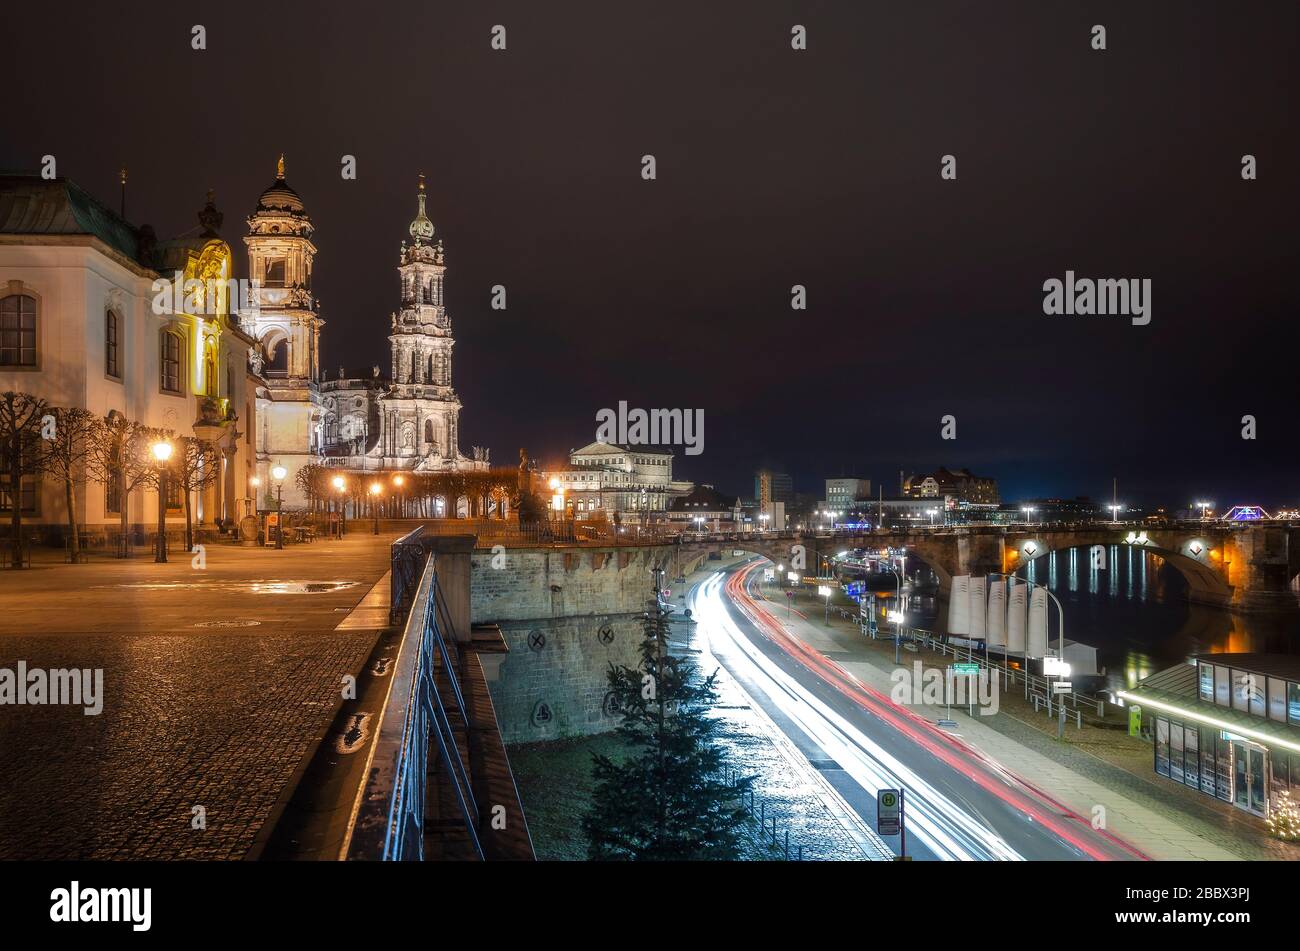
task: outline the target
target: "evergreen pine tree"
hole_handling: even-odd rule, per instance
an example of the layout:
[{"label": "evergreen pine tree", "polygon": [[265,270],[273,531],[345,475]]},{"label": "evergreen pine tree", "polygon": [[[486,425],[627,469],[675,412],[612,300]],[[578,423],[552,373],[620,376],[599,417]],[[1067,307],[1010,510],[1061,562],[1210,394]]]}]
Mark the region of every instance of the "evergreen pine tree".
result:
[{"label": "evergreen pine tree", "polygon": [[593,777],[596,782],[592,805],[582,824],[589,841],[588,854],[592,860],[724,860],[738,857],[738,828],[746,818],[737,801],[737,790],[723,783],[720,773],[726,759],[716,739],[720,722],[707,713],[716,700],[715,674],[702,679],[692,661],[668,656],[668,621],[655,599],[645,617],[639,668],[610,665],[608,676],[612,704],[622,718],[618,730],[632,754],[622,764],[600,755],[593,755]]}]

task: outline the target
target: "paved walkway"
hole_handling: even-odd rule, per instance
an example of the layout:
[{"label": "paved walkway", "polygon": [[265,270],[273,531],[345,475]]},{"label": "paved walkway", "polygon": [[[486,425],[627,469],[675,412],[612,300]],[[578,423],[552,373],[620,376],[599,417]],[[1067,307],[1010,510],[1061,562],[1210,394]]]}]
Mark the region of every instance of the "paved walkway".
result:
[{"label": "paved walkway", "polygon": [[0,572],[0,667],[102,669],[103,711],[87,717],[80,706],[0,705],[0,858],[239,858],[245,854],[276,802],[329,724],[341,700],[342,676],[359,672],[377,637],[376,629],[336,629],[388,570],[388,537],[357,534],[340,541],[321,541],[280,551],[210,544],[201,568],[184,552],[173,552],[169,561],[98,559],[83,565],[41,564],[29,570]]},{"label": "paved walkway", "polygon": [[[958,726],[954,733],[1008,770],[1091,821],[1096,806],[1104,809],[1106,829],[1157,859],[1229,860],[1234,859],[1300,859],[1300,848],[1267,836],[1253,820],[1232,814],[1232,807],[1154,775],[1149,745],[1116,731],[1067,726],[1065,743],[1055,739],[1056,724],[1043,714],[1034,715],[1019,695],[1001,697],[1002,709],[995,716],[968,716],[964,708],[952,707],[951,713]],[[773,612],[791,631],[869,686],[889,695],[894,651],[892,640],[864,638],[855,624],[834,618],[824,623],[820,599],[802,595],[794,608],[807,610],[807,618],[788,617],[780,589],[764,585]],[[924,651],[902,653],[905,667],[921,660],[925,667],[941,669],[953,660]],[[948,708],[921,704],[911,708],[934,721],[948,714]]]}]

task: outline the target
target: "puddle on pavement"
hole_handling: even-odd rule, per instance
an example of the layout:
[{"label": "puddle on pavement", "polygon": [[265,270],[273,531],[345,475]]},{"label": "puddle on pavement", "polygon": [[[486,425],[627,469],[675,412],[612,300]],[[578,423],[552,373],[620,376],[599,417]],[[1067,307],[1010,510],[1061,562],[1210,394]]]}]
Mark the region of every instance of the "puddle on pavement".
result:
[{"label": "puddle on pavement", "polygon": [[225,581],[197,582],[142,582],[92,586],[98,588],[119,588],[153,590],[217,590],[247,592],[255,594],[309,594],[330,593],[348,589],[357,586],[361,582],[353,581],[253,581],[245,582]]}]

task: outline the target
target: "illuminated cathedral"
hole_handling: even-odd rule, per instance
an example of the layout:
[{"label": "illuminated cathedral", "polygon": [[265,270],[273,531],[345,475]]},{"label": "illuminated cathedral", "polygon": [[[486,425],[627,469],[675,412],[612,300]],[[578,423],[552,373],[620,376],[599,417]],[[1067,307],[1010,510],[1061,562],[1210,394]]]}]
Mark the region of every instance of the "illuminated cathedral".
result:
[{"label": "illuminated cathedral", "polygon": [[274,182],[263,192],[247,225],[248,276],[256,283],[256,307],[242,317],[243,328],[259,343],[250,356],[251,370],[263,380],[257,389],[258,475],[264,479],[269,468],[283,464],[291,473],[285,481],[286,501],[297,470],[309,462],[362,471],[391,470],[438,471],[487,470],[488,451],[475,447],[467,457],[459,449],[459,399],[452,384],[453,331],[444,301],[445,251],[427,214],[424,178],[419,176],[417,214],[408,229],[411,243],[402,242],[399,255],[400,309],[389,316],[391,373],[384,377],[376,365],[368,376],[349,376],[341,367],[333,380],[319,365],[319,340],[324,323],[310,289],[314,259],[313,224],[298,193],[285,181],[283,157]]}]

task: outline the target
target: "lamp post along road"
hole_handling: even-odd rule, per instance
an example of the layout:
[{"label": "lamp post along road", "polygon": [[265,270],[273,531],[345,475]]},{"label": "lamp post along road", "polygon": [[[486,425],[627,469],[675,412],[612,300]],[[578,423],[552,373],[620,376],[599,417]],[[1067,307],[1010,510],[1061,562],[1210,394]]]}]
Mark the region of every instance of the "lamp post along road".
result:
[{"label": "lamp post along road", "polygon": [[281,465],[277,465],[271,470],[271,474],[276,484],[277,498],[277,512],[276,541],[275,548],[283,551],[283,525],[282,502],[282,490],[283,482],[287,475],[287,469]]},{"label": "lamp post along road", "polygon": [[379,532],[378,507],[379,496],[382,490],[379,482],[373,482],[370,486],[369,490],[372,497],[371,503],[373,518],[373,534],[378,536]]},{"label": "lamp post along road", "polygon": [[346,508],[347,502],[345,492],[346,482],[342,476],[336,476],[333,480],[333,485],[339,494],[339,510],[340,514],[339,531],[339,537],[341,538],[345,535],[346,517]]}]

